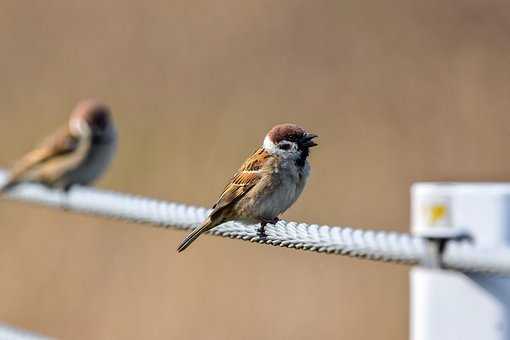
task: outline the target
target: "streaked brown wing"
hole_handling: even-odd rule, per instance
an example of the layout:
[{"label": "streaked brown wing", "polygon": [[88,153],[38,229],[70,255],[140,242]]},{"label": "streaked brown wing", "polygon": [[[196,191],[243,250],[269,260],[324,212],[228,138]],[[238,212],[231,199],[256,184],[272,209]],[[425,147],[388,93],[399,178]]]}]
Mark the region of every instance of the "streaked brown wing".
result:
[{"label": "streaked brown wing", "polygon": [[15,182],[24,178],[25,175],[36,167],[41,165],[57,157],[64,156],[75,151],[78,146],[78,138],[71,135],[68,128],[63,128],[53,135],[47,138],[42,144],[32,151],[27,154],[14,164],[10,172],[10,182]]},{"label": "streaked brown wing", "polygon": [[260,148],[253,155],[249,157],[233,177],[230,183],[226,186],[217,203],[213,207],[212,215],[229,205],[234,203],[242,197],[258,183],[262,175],[262,169],[269,155],[264,149]]}]

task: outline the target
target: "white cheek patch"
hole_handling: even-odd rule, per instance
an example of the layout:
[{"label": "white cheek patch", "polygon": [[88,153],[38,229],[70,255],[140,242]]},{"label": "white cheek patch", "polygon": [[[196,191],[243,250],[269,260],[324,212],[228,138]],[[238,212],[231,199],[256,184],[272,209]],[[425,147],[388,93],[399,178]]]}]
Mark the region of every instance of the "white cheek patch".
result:
[{"label": "white cheek patch", "polygon": [[276,145],[270,140],[269,136],[266,136],[263,142],[263,147],[268,153],[272,154],[276,154],[280,151]]},{"label": "white cheek patch", "polygon": [[69,126],[71,131],[76,133],[85,135],[89,133],[90,131],[89,127],[88,127],[87,123],[80,119],[74,119],[70,121]]}]

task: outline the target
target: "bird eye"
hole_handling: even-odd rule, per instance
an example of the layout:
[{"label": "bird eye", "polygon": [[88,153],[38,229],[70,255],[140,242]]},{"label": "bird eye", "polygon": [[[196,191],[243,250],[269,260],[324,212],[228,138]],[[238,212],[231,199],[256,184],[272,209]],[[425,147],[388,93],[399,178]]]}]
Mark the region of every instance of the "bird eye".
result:
[{"label": "bird eye", "polygon": [[280,145],[279,144],[279,148],[282,150],[289,150],[291,148],[291,144],[289,143],[284,143]]}]

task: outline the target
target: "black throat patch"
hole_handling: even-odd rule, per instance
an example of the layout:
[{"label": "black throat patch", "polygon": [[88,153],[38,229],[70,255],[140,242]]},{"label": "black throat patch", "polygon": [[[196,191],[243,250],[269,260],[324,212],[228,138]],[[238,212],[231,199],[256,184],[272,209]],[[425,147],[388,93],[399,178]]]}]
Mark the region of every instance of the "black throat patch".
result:
[{"label": "black throat patch", "polygon": [[297,160],[296,158],[295,164],[299,167],[304,167],[304,166],[309,155],[309,147],[301,146],[300,145],[301,154],[299,158]]}]

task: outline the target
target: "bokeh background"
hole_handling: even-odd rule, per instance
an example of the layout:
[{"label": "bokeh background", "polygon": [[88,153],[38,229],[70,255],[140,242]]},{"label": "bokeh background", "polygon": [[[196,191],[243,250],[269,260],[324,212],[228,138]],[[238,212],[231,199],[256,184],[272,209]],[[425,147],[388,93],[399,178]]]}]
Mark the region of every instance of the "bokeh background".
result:
[{"label": "bokeh background", "polygon": [[[510,181],[510,162],[507,151],[510,138],[510,4],[504,0],[426,1],[306,1],[302,0],[216,1],[24,1],[4,0],[0,2],[0,164],[7,165],[65,120],[78,99],[97,96],[111,105],[122,138],[117,159],[97,186],[171,200],[208,206],[214,201],[233,171],[261,142],[266,131],[276,123],[295,122],[321,135],[320,146],[312,151],[312,176],[300,201],[283,216],[291,220],[379,229],[409,230],[409,187],[413,182],[427,180]],[[0,204],[0,321],[52,336],[68,339],[302,339],[318,338],[379,339],[407,339],[409,330],[408,267],[268,247],[205,236],[187,252],[177,257],[174,249],[185,233],[73,214],[2,200]]]}]

